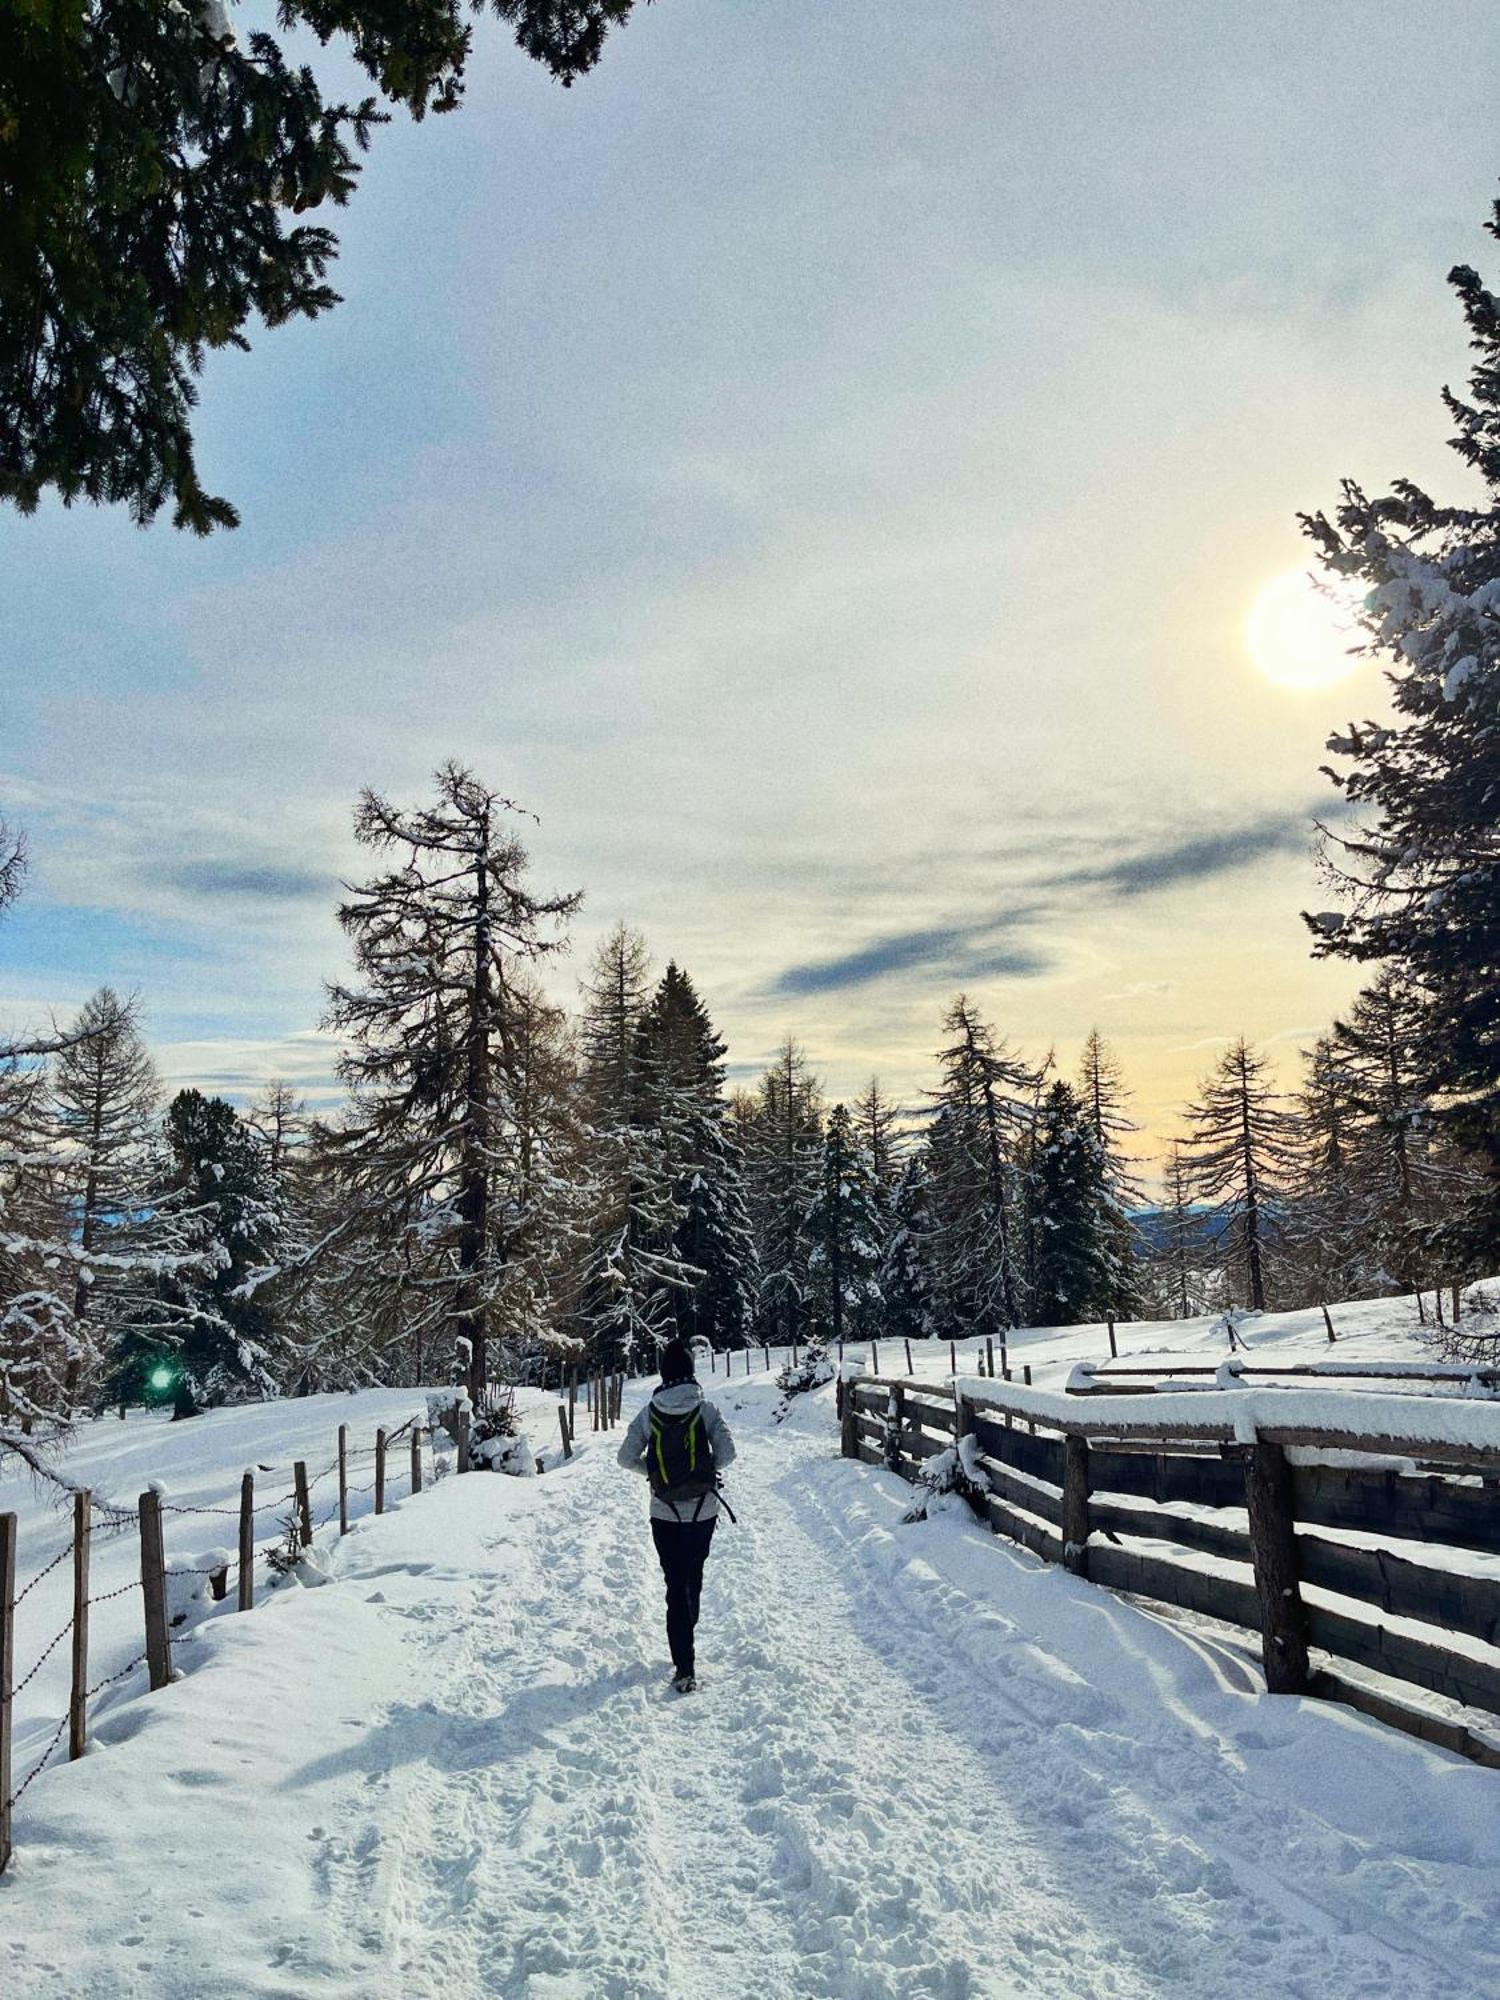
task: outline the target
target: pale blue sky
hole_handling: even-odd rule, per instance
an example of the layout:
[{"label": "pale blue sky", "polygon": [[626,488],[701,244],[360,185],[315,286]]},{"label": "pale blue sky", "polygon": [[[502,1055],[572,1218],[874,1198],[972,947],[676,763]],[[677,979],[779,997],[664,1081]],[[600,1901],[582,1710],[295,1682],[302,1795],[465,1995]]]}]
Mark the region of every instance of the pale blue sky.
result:
[{"label": "pale blue sky", "polygon": [[565,992],[597,933],[623,915],[693,970],[743,1066],[792,1029],[839,1092],[877,1068],[903,1090],[923,1080],[941,1006],[962,981],[1028,1049],[1071,1055],[1094,1020],[1119,1043],[1157,1133],[1222,1036],[1244,1031],[1290,1051],[1346,997],[1347,974],[1309,963],[1296,909],[1316,894],[1302,839],[1328,726],[1379,701],[1371,668],[1330,694],[1289,696],[1253,674],[1238,629],[1257,584],[1300,558],[1294,510],[1332,502],[1340,474],[1453,482],[1437,388],[1464,371],[1462,327],[1442,280],[1457,259],[1494,269],[1481,228],[1500,173],[1500,20],[1492,4],[1006,3],[1002,0],[658,0],[612,42],[600,71],[565,94],[481,21],[465,110],[380,133],[342,233],[338,311],[211,363],[198,425],[203,472],[242,508],[243,528],[204,544],[106,512],[0,518],[4,619],[0,810],[29,826],[36,866],[24,910],[0,929],[0,1014],[71,1007],[102,979],[140,989],[169,1074],[237,1087],[277,1069],[318,1076],[320,981],[344,969],[332,907],[359,785],[415,797],[436,762],[455,754],[542,815],[531,841],[539,882],[589,892]]}]

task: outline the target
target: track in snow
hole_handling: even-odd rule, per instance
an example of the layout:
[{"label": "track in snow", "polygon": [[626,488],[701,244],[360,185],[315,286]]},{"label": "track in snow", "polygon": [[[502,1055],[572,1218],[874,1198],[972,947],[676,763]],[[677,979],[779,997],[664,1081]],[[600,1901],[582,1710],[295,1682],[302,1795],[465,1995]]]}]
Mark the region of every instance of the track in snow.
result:
[{"label": "track in snow", "polygon": [[[948,1520],[899,1529],[896,1481],[834,1460],[827,1416],[770,1429],[764,1384],[726,1396],[742,1453],[731,1482],[741,1524],[717,1530],[700,1628],[701,1692],[685,1700],[669,1694],[658,1574],[646,1527],[644,1487],[597,1450],[554,1479],[521,1524],[497,1516],[493,1571],[450,1581],[391,1576],[380,1591],[424,1655],[425,1697],[388,1705],[345,1753],[338,1813],[310,1831],[309,1855],[340,1977],[317,1991],[516,1996],[516,2000],[845,2000],[1259,1995],[1331,2000],[1382,1994],[1477,2000],[1489,1990],[1496,1893],[1457,1900],[1396,1850],[1340,1823],[1340,1773],[1373,1741],[1367,1724],[1268,1703],[1231,1649],[1084,1587]],[[1414,1749],[1376,1744],[1396,1783]],[[330,1773],[325,1759],[290,1787]],[[1312,1763],[1326,1759],[1326,1803]]]}]

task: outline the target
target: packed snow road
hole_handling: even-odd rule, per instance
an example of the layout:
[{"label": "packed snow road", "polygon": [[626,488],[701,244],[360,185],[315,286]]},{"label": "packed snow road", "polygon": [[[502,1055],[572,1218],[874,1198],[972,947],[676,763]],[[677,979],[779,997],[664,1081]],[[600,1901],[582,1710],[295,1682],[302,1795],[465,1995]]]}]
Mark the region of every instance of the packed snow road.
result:
[{"label": "packed snow road", "polygon": [[330,1557],[334,1583],[201,1628],[202,1671],[100,1719],[106,1753],[45,1778],[12,1881],[0,1885],[0,1989],[21,1996],[517,1996],[517,2000],[943,1999],[1234,1995],[1489,2000],[1500,1902],[1500,1779],[1334,1708],[1268,1699],[1239,1650],[1052,1571],[952,1514],[901,1527],[904,1490],[888,1474],[838,1461],[827,1402],[811,1398],[778,1428],[767,1383],[734,1384],[722,1404],[742,1447],[729,1489],[741,1519],[718,1528],[705,1591],[698,1694],[671,1694],[643,1485],[597,1447],[539,1481],[451,1480],[384,1521],[365,1521]]}]

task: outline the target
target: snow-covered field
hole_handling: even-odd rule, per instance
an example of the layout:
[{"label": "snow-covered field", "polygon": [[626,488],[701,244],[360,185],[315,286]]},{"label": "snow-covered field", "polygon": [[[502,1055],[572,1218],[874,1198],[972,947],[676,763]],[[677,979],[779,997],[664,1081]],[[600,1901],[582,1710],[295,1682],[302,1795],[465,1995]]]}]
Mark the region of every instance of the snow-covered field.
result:
[{"label": "snow-covered field", "polygon": [[[0,1992],[23,2000],[91,1996],[527,1996],[527,2000],[770,2000],[1283,1996],[1490,2000],[1500,1908],[1500,1777],[1335,1707],[1264,1695],[1252,1643],[1129,1603],[1043,1565],[954,1512],[902,1526],[909,1489],[883,1470],[839,1460],[830,1391],[803,1400],[778,1427],[769,1380],[714,1385],[743,1451],[729,1482],[740,1525],[720,1527],[708,1570],[697,1696],[671,1697],[643,1487],[613,1464],[613,1435],[537,1480],[451,1479],[347,1536],[319,1533],[328,1587],[278,1589],[245,1618],[223,1608],[185,1628],[176,1686],[144,1695],[138,1677],[96,1707],[94,1755],[47,1770],[18,1808],[16,1861],[0,1886]],[[65,1469],[124,1500],[158,1476],[174,1501],[226,1505],[245,1463],[328,1462],[339,1420],[362,1439],[421,1400],[391,1392],[223,1412],[180,1427],[149,1418],[87,1427]],[[1414,1306],[1343,1307],[1337,1358],[1413,1358]],[[1010,1358],[1047,1384],[1107,1350],[1102,1329],[1016,1336]],[[65,1541],[66,1527],[14,1477],[0,1503],[21,1508],[23,1577]],[[66,1670],[53,1662],[21,1698],[17,1769],[55,1721]],[[1317,1313],[1247,1326],[1248,1345],[1317,1360],[1330,1353]],[[22,1606],[21,1666],[67,1615],[60,1571]],[[135,1598],[98,1608],[97,1672],[137,1651]],[[190,1565],[231,1537],[214,1517],[169,1516],[168,1561]],[[1128,1331],[1128,1346],[1219,1359],[1225,1341],[1202,1326]],[[95,1545],[96,1591],[133,1573],[133,1535]],[[536,1441],[555,1435],[551,1404],[537,1401]],[[947,1354],[928,1350],[918,1372],[946,1376]]]}]

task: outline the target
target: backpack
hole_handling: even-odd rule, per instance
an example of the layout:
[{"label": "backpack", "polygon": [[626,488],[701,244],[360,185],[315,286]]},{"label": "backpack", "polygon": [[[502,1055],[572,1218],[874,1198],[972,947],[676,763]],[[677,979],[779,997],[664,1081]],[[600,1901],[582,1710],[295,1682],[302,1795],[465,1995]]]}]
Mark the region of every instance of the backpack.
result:
[{"label": "backpack", "polygon": [[653,1495],[671,1504],[686,1501],[699,1501],[717,1491],[718,1480],[712,1445],[703,1418],[702,1403],[680,1416],[662,1411],[653,1400],[649,1408],[650,1433],[647,1454],[647,1468]]}]

